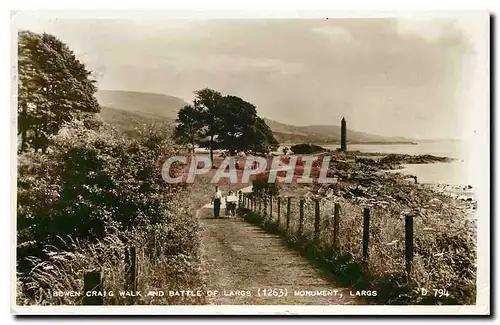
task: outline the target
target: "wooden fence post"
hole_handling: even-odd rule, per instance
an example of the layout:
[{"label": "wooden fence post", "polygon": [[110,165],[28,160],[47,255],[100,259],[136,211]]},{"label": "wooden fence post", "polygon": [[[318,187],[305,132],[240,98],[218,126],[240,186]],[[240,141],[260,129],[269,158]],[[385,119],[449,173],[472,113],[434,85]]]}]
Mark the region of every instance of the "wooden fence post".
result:
[{"label": "wooden fence post", "polygon": [[339,233],[340,211],[340,205],[339,203],[335,203],[334,210],[333,230],[333,243],[334,249],[338,249],[340,248]]},{"label": "wooden fence post", "polygon": [[291,204],[291,197],[288,197],[287,199],[287,203],[286,220],[286,230],[288,233],[290,226],[290,222]]},{"label": "wooden fence post", "polygon": [[319,199],[315,199],[315,212],[314,231],[314,243],[317,244],[319,243],[320,229],[320,214]]},{"label": "wooden fence post", "polygon": [[238,193],[238,208],[241,208],[243,205],[243,201],[242,192],[241,189]]},{"label": "wooden fence post", "polygon": [[278,229],[280,226],[280,221],[281,205],[281,198],[282,197],[278,196],[277,201],[277,219]]},{"label": "wooden fence post", "polygon": [[272,195],[269,196],[270,202],[270,210],[269,217],[271,222],[273,218],[272,212],[273,200],[273,199]]},{"label": "wooden fence post", "polygon": [[302,235],[303,231],[304,215],[304,198],[301,198],[299,204],[299,226],[298,231],[299,235]]},{"label": "wooden fence post", "polygon": [[[84,275],[84,292],[83,305],[103,305],[103,285],[102,272],[99,270],[93,270],[95,271],[86,272]],[[102,293],[99,295],[95,295],[87,296],[85,293],[89,291],[91,292],[93,291]]]},{"label": "wooden fence post", "polygon": [[260,197],[258,197],[258,214],[261,215],[262,213],[262,198]]},{"label": "wooden fence post", "polygon": [[406,260],[406,271],[408,275],[411,273],[413,254],[413,216],[411,215],[406,215],[405,218],[405,246],[406,250],[405,254]]},{"label": "wooden fence post", "polygon": [[265,196],[263,197],[264,203],[264,212],[263,214],[266,219],[267,217],[267,197]]},{"label": "wooden fence post", "polygon": [[368,252],[369,234],[369,225],[370,213],[370,209],[368,208],[364,208],[363,225],[363,255],[364,257],[368,257]]},{"label": "wooden fence post", "polygon": [[136,248],[132,246],[126,248],[125,251],[126,282],[127,288],[125,289],[135,292],[137,291],[137,263]]}]

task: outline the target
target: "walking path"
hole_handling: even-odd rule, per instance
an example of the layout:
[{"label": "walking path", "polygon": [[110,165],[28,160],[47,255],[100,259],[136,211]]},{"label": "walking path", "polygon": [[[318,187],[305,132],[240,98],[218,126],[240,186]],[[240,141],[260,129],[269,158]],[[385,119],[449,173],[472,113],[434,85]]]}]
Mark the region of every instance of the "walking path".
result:
[{"label": "walking path", "polygon": [[[225,218],[222,205],[221,210],[222,219],[213,219],[213,207],[208,203],[198,211],[202,233],[202,258],[205,281],[209,290],[218,290],[218,295],[208,300],[210,304],[311,304],[315,305],[336,304],[354,304],[358,301],[350,294],[350,290],[346,288],[340,288],[328,280],[330,275],[316,268],[305,258],[295,251],[285,246],[279,236],[267,233],[258,227],[248,223],[239,216]],[[246,192],[251,191],[250,187],[242,190]]]}]

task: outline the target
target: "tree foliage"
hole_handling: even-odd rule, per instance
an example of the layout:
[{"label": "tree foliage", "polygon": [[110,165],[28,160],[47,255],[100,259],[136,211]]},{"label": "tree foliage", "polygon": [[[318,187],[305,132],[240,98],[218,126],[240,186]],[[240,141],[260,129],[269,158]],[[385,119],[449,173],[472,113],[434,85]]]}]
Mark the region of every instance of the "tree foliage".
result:
[{"label": "tree foliage", "polygon": [[195,92],[194,106],[200,111],[200,120],[202,127],[202,135],[209,138],[209,140],[202,143],[210,148],[210,159],[213,161],[213,151],[217,146],[215,140],[224,124],[222,116],[222,106],[220,105],[223,97],[220,92],[207,88],[196,91]]},{"label": "tree foliage", "polygon": [[174,131],[174,137],[177,143],[182,144],[187,144],[191,145],[193,153],[195,147],[196,141],[200,140],[202,136],[202,129],[203,125],[201,111],[195,107],[191,105],[185,105],[178,113],[177,124]]},{"label": "tree foliage", "polygon": [[25,151],[31,148],[36,151],[40,150],[45,151],[48,145],[48,138],[57,133],[63,124],[91,113],[97,113],[100,109],[97,101],[94,96],[97,89],[91,77],[91,73],[75,56],[68,46],[52,35],[46,34],[38,34],[28,31],[20,31],[19,35],[18,50],[18,134],[20,134],[20,151]]},{"label": "tree foliage", "polygon": [[[219,92],[206,88],[195,92],[194,106],[186,106],[178,113],[176,139],[182,143],[188,143],[194,146],[197,137],[199,137],[199,143],[210,148],[211,158],[213,158],[213,149],[219,149],[227,150],[233,155],[237,152],[251,152],[266,153],[277,147],[278,143],[264,120],[257,115],[256,106],[236,96],[229,95],[224,96]],[[202,138],[208,138],[208,141],[201,141]]]}]

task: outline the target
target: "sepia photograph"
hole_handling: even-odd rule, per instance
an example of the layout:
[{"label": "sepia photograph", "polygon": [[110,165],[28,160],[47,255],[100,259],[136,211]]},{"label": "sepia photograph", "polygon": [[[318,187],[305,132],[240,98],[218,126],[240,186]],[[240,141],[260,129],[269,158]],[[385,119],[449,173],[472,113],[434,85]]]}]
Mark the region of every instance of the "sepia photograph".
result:
[{"label": "sepia photograph", "polygon": [[486,12],[317,13],[260,15],[245,13],[176,13],[165,11],[12,11],[11,16],[11,77],[12,151],[15,156],[12,219],[15,226],[13,246],[13,314],[187,314],[268,315],[285,314],[328,315],[368,314],[449,315],[488,315],[490,311],[490,15]]}]

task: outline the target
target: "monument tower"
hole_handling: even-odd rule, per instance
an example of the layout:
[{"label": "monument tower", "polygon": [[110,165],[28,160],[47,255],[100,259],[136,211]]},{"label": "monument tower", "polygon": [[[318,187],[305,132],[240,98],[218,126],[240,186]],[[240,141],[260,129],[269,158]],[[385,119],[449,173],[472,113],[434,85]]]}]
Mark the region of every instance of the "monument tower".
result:
[{"label": "monument tower", "polygon": [[344,117],[343,117],[341,121],[341,149],[342,151],[346,151],[347,149],[347,143],[346,145],[347,137],[346,139],[347,134],[346,121]]}]

